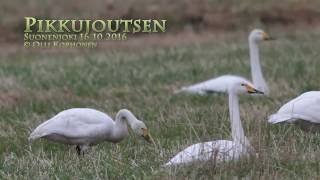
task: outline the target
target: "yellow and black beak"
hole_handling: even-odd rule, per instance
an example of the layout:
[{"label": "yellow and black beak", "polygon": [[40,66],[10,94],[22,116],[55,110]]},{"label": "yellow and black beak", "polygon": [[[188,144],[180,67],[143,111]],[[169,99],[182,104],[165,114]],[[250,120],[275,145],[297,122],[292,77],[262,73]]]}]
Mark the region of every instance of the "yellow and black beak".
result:
[{"label": "yellow and black beak", "polygon": [[272,37],[268,34],[264,32],[263,33],[263,40],[274,40],[276,39]]},{"label": "yellow and black beak", "polygon": [[148,131],[148,129],[144,128],[142,130],[143,132],[142,136],[147,142],[151,143],[151,141]]},{"label": "yellow and black beak", "polygon": [[246,84],[245,86],[248,93],[253,94],[264,94],[264,92],[258,90],[249,85]]}]

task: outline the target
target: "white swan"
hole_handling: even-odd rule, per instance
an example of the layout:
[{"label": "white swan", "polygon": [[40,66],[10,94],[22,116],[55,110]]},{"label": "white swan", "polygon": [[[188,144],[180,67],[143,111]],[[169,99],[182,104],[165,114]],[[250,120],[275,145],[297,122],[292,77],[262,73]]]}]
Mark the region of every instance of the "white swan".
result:
[{"label": "white swan", "polygon": [[244,134],[244,131],[241,123],[239,109],[238,94],[243,93],[264,93],[254,88],[251,84],[244,82],[240,83],[238,82],[228,88],[229,100],[229,109],[231,125],[232,135],[233,141],[225,140],[220,140],[194,144],[188,147],[176,155],[167,163],[163,166],[172,166],[191,163],[197,161],[207,161],[211,160],[215,162],[222,162],[237,159],[241,156],[249,153],[249,151],[253,149]]},{"label": "white swan", "polygon": [[268,122],[274,124],[283,122],[287,122],[291,123],[296,121],[298,120],[302,120],[307,121],[313,123],[320,123],[320,91],[312,91],[304,93],[303,94],[290,101],[281,107],[278,112],[270,116],[269,117]]},{"label": "white swan", "polygon": [[118,112],[114,122],[107,114],[93,109],[85,108],[74,108],[72,109],[64,110],[52,118],[39,125],[29,136],[29,141],[35,140],[40,138],[44,138],[56,142],[73,145],[76,145],[77,154],[83,154],[86,149],[90,146],[95,145],[103,141],[118,142],[125,138],[128,134],[127,123],[131,127],[136,134],[143,137],[149,141],[148,131],[144,123],[136,118],[129,110],[123,109]]},{"label": "white swan", "polygon": [[[273,39],[266,33],[262,30],[258,29],[254,29],[250,34],[248,38],[249,43],[251,74],[254,86],[260,91],[264,92],[267,96],[269,93],[269,89],[265,80],[262,73],[260,64],[258,44],[260,41]],[[227,92],[229,86],[237,82],[249,82],[248,80],[242,77],[233,75],[224,75],[219,77],[202,82],[192,85],[183,87],[175,93],[184,92],[203,95],[215,92]]]}]

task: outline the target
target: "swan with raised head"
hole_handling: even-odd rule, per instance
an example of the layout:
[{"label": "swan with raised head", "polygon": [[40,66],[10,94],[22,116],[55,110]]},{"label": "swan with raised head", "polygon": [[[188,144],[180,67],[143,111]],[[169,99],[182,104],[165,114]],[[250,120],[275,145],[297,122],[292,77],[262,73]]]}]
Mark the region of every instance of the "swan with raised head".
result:
[{"label": "swan with raised head", "polygon": [[60,143],[72,145],[76,145],[77,154],[84,154],[84,151],[90,146],[95,145],[104,141],[107,141],[115,143],[119,142],[128,136],[128,132],[127,123],[132,128],[133,132],[149,141],[148,129],[144,123],[136,118],[128,109],[121,109],[117,114],[114,121],[106,114],[95,109],[83,108],[74,108],[72,109],[64,110],[52,118],[39,125],[29,136],[29,141],[35,140],[41,138]]},{"label": "swan with raised head", "polygon": [[[267,33],[262,30],[258,29],[254,29],[250,34],[248,38],[249,43],[251,74],[254,86],[260,91],[264,92],[267,96],[269,93],[269,89],[265,80],[262,73],[259,57],[259,52],[258,43],[265,40],[269,40],[273,39]],[[247,79],[240,76],[230,75],[225,75],[205,81],[192,85],[183,87],[175,93],[185,92],[188,93],[204,95],[209,94],[216,92],[228,92],[228,87],[237,82],[243,82],[250,83]]]},{"label": "swan with raised head", "polygon": [[291,100],[282,106],[278,111],[278,112],[269,116],[268,122],[274,124],[284,122],[292,123],[297,121],[299,120],[306,121],[312,123],[320,123],[320,91],[311,91],[302,94],[299,96]]},{"label": "swan with raised head", "polygon": [[254,151],[244,133],[240,118],[238,94],[247,93],[258,93],[262,94],[264,93],[254,88],[252,84],[248,84],[245,80],[244,82],[238,82],[228,88],[229,100],[229,111],[231,124],[231,128],[233,141],[227,140],[219,140],[202,143],[193,144],[177,154],[167,163],[166,162],[165,166],[170,166],[181,165],[199,161],[209,161],[211,160],[218,163],[237,159],[242,156]]}]

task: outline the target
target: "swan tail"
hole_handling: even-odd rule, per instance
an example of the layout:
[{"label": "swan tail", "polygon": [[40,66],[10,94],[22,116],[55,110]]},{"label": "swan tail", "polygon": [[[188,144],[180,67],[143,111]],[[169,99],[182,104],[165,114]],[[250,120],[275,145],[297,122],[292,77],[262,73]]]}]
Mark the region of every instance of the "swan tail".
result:
[{"label": "swan tail", "polygon": [[32,132],[28,138],[28,141],[31,142],[47,135],[49,135],[47,133],[43,133],[36,130]]},{"label": "swan tail", "polygon": [[182,89],[178,89],[174,90],[174,94],[179,94],[183,92],[184,92],[184,87],[180,88]]},{"label": "swan tail", "polygon": [[198,88],[196,88],[192,86],[185,86],[179,89],[174,91],[174,94],[186,93],[193,94],[203,95],[207,94],[206,92]]},{"label": "swan tail", "polygon": [[169,162],[167,162],[167,163],[162,165],[161,167],[165,168],[168,167],[173,166],[173,163]]},{"label": "swan tail", "polygon": [[294,119],[293,117],[292,119],[292,116],[285,114],[273,114],[269,116],[268,121],[269,123],[274,124],[275,124],[287,121]]}]

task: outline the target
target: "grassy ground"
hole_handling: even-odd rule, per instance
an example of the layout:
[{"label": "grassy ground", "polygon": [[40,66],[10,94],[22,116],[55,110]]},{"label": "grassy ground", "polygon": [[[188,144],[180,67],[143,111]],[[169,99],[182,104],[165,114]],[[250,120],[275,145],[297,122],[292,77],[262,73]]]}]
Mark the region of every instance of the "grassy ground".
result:
[{"label": "grassy ground", "polygon": [[[288,31],[275,30],[269,33],[278,37],[278,41],[261,43],[261,54],[264,73],[271,90],[271,97],[258,97],[240,96],[241,117],[246,134],[259,155],[257,158],[243,159],[235,163],[230,163],[217,166],[211,163],[196,164],[183,168],[163,169],[159,167],[176,153],[191,144],[215,139],[231,139],[227,103],[227,97],[223,95],[205,97],[182,95],[173,95],[173,90],[179,87],[227,73],[238,74],[250,78],[247,37],[242,34],[235,38],[212,39],[209,43],[183,45],[155,49],[149,48],[136,52],[117,50],[103,52],[61,53],[63,54],[37,52],[2,55],[0,63],[0,149],[1,156],[0,173],[1,179],[45,179],[49,178],[70,179],[87,179],[91,178],[104,179],[140,179],[144,177],[148,179],[202,179],[244,177],[258,179],[281,178],[285,179],[300,178],[310,179],[319,177],[320,167],[320,134],[304,132],[297,127],[290,125],[269,125],[266,120],[268,115],[276,111],[283,103],[305,91],[319,89],[319,48],[320,29],[315,28],[310,30]],[[63,110],[72,107],[88,107],[98,109],[114,116],[120,108],[128,108],[146,123],[156,143],[155,145],[148,144],[133,135],[118,144],[104,143],[90,149],[83,159],[76,156],[74,147],[54,144],[41,140],[29,146],[27,138],[31,130],[43,121]]]}]

